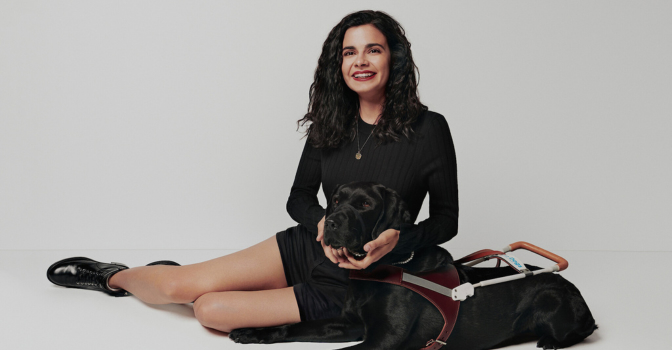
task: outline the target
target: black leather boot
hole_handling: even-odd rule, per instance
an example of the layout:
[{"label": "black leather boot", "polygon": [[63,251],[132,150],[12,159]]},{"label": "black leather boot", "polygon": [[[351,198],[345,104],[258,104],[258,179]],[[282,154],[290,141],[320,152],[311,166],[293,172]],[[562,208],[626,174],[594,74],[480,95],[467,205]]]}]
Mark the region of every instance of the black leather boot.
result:
[{"label": "black leather boot", "polygon": [[128,266],[118,263],[103,263],[84,257],[75,257],[59,261],[50,266],[47,271],[47,278],[53,283],[60,286],[101,291],[113,296],[123,296],[129,293],[122,289],[112,289],[108,284],[109,277],[122,270],[128,269]]},{"label": "black leather boot", "polygon": [[[47,272],[48,279],[53,283],[60,286],[101,291],[113,296],[120,297],[132,295],[123,289],[112,289],[108,283],[110,277],[116,273],[122,270],[128,269],[128,266],[120,263],[103,263],[84,257],[75,257],[59,261],[50,266]],[[180,266],[177,262],[162,260],[148,264],[147,266],[160,265],[165,265]]]}]

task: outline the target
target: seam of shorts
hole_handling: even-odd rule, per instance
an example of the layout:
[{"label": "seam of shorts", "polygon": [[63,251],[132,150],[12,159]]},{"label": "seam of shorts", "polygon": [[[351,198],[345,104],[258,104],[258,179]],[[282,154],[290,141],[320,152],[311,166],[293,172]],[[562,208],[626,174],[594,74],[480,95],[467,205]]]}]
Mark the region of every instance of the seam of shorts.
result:
[{"label": "seam of shorts", "polygon": [[286,282],[288,287],[290,287],[293,285],[293,281],[290,281],[290,276],[287,265],[286,258],[284,254],[284,248],[286,248],[279,238],[278,240],[278,238],[279,234],[283,234],[285,235],[287,234],[283,231],[282,231],[277,234],[276,235],[276,242],[278,246],[281,258],[281,261],[283,265],[283,272],[285,276]]},{"label": "seam of shorts", "polygon": [[325,262],[326,259],[327,261],[326,255],[319,258],[313,262],[313,264],[308,274],[306,281],[313,283],[317,282],[313,279],[313,274],[315,269],[320,265]]},{"label": "seam of shorts", "polygon": [[305,322],[307,320],[304,308],[304,306],[300,301],[300,299],[297,294],[297,290],[293,285],[292,287],[297,305],[300,315],[300,320],[301,322]]},{"label": "seam of shorts", "polygon": [[[317,291],[321,293],[322,295],[333,303],[338,306],[338,303],[330,298],[327,294],[325,294],[317,287],[315,286],[318,284],[316,280],[313,277],[314,270],[320,265],[323,263],[331,262],[325,255],[322,259],[318,259],[311,269],[308,278],[304,283],[311,283],[316,290]],[[343,305],[341,308],[345,306],[343,300]],[[345,286],[347,290],[347,285],[345,285]]]}]

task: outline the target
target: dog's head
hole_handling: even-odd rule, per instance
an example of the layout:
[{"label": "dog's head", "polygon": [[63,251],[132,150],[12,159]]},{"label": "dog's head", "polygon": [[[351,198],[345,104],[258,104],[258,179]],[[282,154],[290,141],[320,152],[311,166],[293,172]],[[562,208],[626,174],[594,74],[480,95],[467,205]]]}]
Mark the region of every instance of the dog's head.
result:
[{"label": "dog's head", "polygon": [[384,231],[391,228],[398,229],[400,224],[410,222],[410,214],[405,203],[395,191],[380,184],[369,182],[354,182],[349,184],[337,186],[332,193],[327,206],[324,228],[324,243],[336,249],[343,247],[358,259],[364,258],[366,254],[363,248],[366,243],[377,238]]}]

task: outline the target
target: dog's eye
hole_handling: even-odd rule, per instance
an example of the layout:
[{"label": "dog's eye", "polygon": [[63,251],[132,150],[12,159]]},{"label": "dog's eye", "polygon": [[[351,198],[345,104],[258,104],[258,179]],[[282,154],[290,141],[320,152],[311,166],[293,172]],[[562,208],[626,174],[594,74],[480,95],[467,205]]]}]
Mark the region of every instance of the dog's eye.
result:
[{"label": "dog's eye", "polygon": [[363,203],[362,201],[362,206],[366,208],[370,207],[370,203],[366,201],[364,201]]},{"label": "dog's eye", "polygon": [[334,201],[334,204],[338,204],[339,202],[336,198]]}]

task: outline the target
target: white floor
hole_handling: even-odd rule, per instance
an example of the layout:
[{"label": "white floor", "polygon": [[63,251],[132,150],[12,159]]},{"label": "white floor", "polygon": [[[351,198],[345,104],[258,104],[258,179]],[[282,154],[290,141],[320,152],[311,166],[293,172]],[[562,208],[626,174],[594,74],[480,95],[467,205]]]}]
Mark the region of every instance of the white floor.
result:
[{"label": "white floor", "polygon": [[[103,261],[119,261],[131,266],[143,265],[153,260],[170,259],[185,265],[233,252],[224,250],[160,250],[28,251],[16,251],[0,250],[0,298],[6,302],[0,320],[0,349],[184,349],[195,346],[199,349],[333,349],[343,347],[348,344],[312,344],[240,345],[233,343],[222,333],[207,330],[196,321],[190,305],[153,306],[145,304],[133,297],[115,298],[96,292],[63,288],[52,285],[45,277],[47,266],[64,257],[84,256]],[[570,268],[561,273],[581,290],[600,328],[584,342],[573,348],[580,349],[664,349],[670,347],[672,304],[669,298],[672,276],[667,265],[672,258],[672,252],[650,253],[620,252],[557,251],[570,262]],[[535,343],[524,343],[506,349],[535,349]],[[471,252],[453,252],[455,258]]]}]

